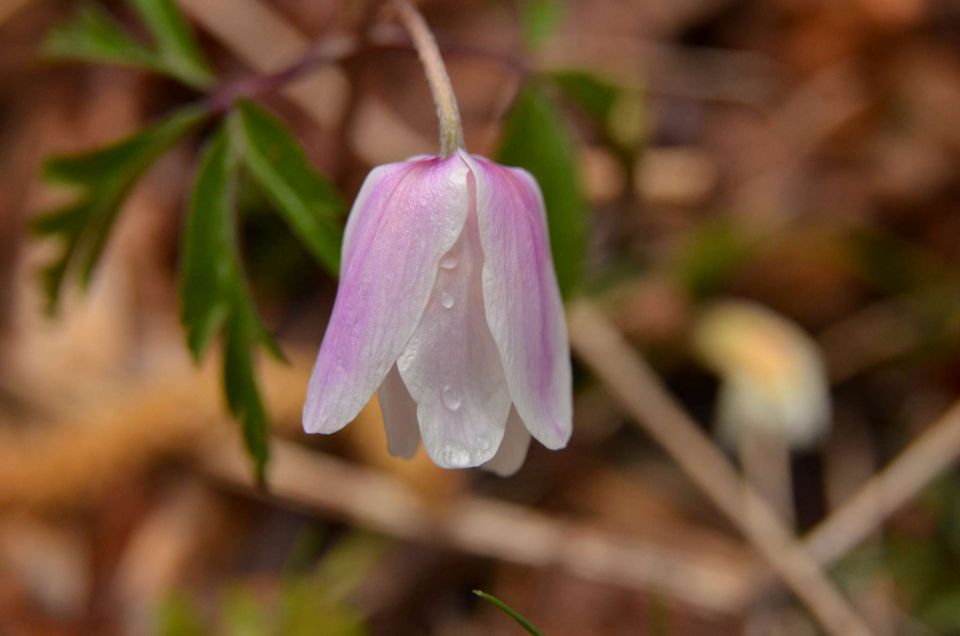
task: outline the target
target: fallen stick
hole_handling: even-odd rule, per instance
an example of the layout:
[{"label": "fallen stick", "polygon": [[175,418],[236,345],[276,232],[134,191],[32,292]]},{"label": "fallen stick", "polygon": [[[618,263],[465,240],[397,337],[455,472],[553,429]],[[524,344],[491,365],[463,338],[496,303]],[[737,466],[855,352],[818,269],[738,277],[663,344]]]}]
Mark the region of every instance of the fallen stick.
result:
[{"label": "fallen stick", "polygon": [[836,561],[858,545],[881,525],[885,519],[911,500],[918,492],[955,463],[960,452],[960,402],[957,402],[903,451],[884,469],[872,477],[852,496],[809,533],[802,542],[806,551],[821,564],[828,564]]},{"label": "fallen stick", "polygon": [[656,377],[612,323],[588,301],[580,300],[568,309],[570,337],[574,351],[621,403],[637,425],[658,442],[694,482],[744,535],[777,574],[829,632],[837,636],[872,633],[811,557],[804,551],[762,497],[740,479],[732,465],[667,392]]},{"label": "fallen stick", "polygon": [[738,569],[726,562],[722,565],[708,565],[690,555],[595,529],[588,525],[536,512],[522,506],[483,497],[462,495],[444,505],[426,501],[394,477],[319,453],[278,438],[271,439],[272,458],[267,475],[268,491],[259,491],[253,481],[248,458],[237,444],[217,444],[199,454],[200,470],[225,484],[274,503],[280,502],[311,513],[335,518],[400,539],[440,547],[535,568],[555,568],[586,579],[652,592],[710,613],[732,613],[741,609],[750,572],[749,563]]}]

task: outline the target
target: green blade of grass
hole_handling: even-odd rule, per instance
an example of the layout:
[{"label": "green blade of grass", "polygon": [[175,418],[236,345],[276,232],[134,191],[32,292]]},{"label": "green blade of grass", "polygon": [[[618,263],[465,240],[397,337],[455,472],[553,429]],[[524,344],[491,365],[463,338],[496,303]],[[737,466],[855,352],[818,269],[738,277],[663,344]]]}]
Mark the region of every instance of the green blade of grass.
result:
[{"label": "green blade of grass", "polygon": [[480,590],[473,590],[473,594],[484,600],[488,601],[500,610],[509,616],[519,625],[530,634],[534,636],[542,636],[542,633],[523,616],[518,612],[499,599],[487,593]]}]

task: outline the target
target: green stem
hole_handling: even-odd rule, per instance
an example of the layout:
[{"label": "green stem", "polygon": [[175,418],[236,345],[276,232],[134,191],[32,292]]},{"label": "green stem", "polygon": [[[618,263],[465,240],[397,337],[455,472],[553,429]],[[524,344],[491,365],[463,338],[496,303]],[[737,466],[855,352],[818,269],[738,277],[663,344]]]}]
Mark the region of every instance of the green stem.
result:
[{"label": "green stem", "polygon": [[480,590],[472,590],[475,595],[489,602],[509,616],[531,635],[536,636],[542,636],[542,633],[523,616],[518,612],[499,599],[487,593]]},{"label": "green stem", "polygon": [[457,103],[448,74],[435,39],[423,17],[409,0],[394,0],[393,3],[398,12],[400,20],[408,32],[421,60],[437,110],[439,120],[441,155],[445,157],[464,147],[462,127]]}]

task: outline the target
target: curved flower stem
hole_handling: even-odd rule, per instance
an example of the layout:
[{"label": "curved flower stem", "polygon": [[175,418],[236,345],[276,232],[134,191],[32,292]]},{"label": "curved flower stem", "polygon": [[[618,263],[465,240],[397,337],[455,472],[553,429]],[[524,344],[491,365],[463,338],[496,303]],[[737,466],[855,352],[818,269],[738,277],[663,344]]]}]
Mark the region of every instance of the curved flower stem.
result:
[{"label": "curved flower stem", "polygon": [[440,154],[445,157],[464,146],[462,127],[457,103],[448,74],[435,39],[423,17],[409,0],[394,0],[393,3],[397,10],[401,22],[408,32],[418,53],[426,75],[437,110],[440,130]]}]

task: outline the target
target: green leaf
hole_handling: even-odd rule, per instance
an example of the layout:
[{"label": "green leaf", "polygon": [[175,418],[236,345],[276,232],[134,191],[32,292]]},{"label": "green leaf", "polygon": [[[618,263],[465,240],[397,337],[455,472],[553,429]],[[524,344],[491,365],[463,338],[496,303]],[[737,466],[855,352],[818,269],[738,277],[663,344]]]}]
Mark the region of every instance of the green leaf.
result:
[{"label": "green leaf", "polygon": [[536,636],[542,636],[541,632],[534,626],[523,616],[504,602],[494,596],[480,590],[472,590],[475,595],[489,602],[509,616],[531,635]]},{"label": "green leaf", "polygon": [[155,42],[155,47],[150,47],[134,38],[111,14],[97,4],[88,4],[81,8],[75,17],[51,32],[44,45],[44,53],[52,58],[73,60],[138,68],[168,75],[194,88],[201,89],[208,88],[214,83],[214,77],[185,20],[171,0],[129,0],[145,23]]},{"label": "green leaf", "polygon": [[940,282],[953,283],[949,269],[921,247],[900,236],[880,230],[872,229],[856,229],[849,234],[849,247],[854,265],[863,279],[883,292],[894,294],[902,294],[914,292]]},{"label": "green leaf", "polygon": [[189,206],[182,250],[181,275],[181,319],[186,329],[189,348],[196,359],[200,360],[216,334],[222,332],[224,341],[223,379],[227,402],[231,412],[241,423],[245,443],[254,463],[258,480],[262,482],[268,455],[268,425],[255,374],[255,351],[259,344],[282,359],[278,345],[258,317],[244,277],[237,239],[235,208],[239,164],[236,150],[232,144],[228,128],[225,124],[219,129],[204,152]]},{"label": "green leaf", "polygon": [[690,234],[677,259],[673,264],[673,273],[683,287],[696,297],[704,297],[716,292],[730,279],[751,254],[750,247],[741,230],[729,222],[721,220],[707,223]]},{"label": "green leaf", "polygon": [[157,68],[158,59],[155,53],[129,35],[111,14],[98,5],[91,4],[81,8],[75,17],[56,28],[47,36],[43,46],[43,53],[52,58],[145,68],[153,70]]},{"label": "green leaf", "polygon": [[54,182],[85,187],[92,189],[101,189],[118,181],[124,181],[133,176],[137,176],[164,151],[195,127],[206,117],[206,112],[193,108],[185,108],[123,139],[102,148],[77,154],[51,157],[43,165],[43,175],[45,179]]},{"label": "green leaf", "polygon": [[538,181],[544,196],[554,262],[562,294],[567,298],[574,291],[582,275],[586,241],[586,222],[587,208],[582,191],[577,164],[577,147],[566,122],[553,103],[536,86],[527,86],[519,94],[506,121],[498,157],[501,163],[526,168]]},{"label": "green leaf", "polygon": [[232,636],[270,636],[273,632],[270,625],[269,607],[260,600],[254,590],[245,586],[236,586],[226,592],[222,601],[220,621],[223,633]]},{"label": "green leaf", "polygon": [[154,633],[160,636],[204,636],[208,631],[201,618],[196,608],[190,601],[188,597],[180,593],[174,592],[162,601],[157,610],[154,621],[155,625]]},{"label": "green leaf", "polygon": [[223,378],[228,405],[234,416],[241,422],[244,441],[254,463],[257,482],[263,483],[269,454],[268,441],[268,421],[260,395],[254,369],[255,364],[254,355],[256,344],[263,339],[264,333],[257,318],[248,311],[235,309],[228,318],[225,325],[224,340]]},{"label": "green leaf", "polygon": [[251,173],[276,206],[292,230],[309,249],[316,259],[334,275],[338,272],[342,231],[339,219],[346,208],[346,204],[332,185],[312,167],[293,135],[277,118],[250,102],[239,102],[234,115],[231,130],[236,132],[242,145],[245,162]]},{"label": "green leaf", "polygon": [[179,79],[196,88],[207,88],[213,84],[214,76],[191,31],[189,24],[172,0],[129,0],[136,10],[150,31],[156,43],[162,66]]},{"label": "green leaf", "polygon": [[225,134],[221,132],[210,143],[203,156],[189,206],[181,251],[181,319],[187,331],[188,347],[196,360],[201,359],[213,338],[222,327],[231,309],[232,295],[227,293],[237,281],[237,264],[234,252],[235,232],[233,209],[235,163],[229,157],[229,147]]},{"label": "green leaf", "polygon": [[34,233],[59,239],[63,244],[63,251],[43,272],[50,310],[56,310],[64,279],[74,271],[83,287],[88,284],[101,255],[120,208],[129,191],[148,167],[164,152],[201,122],[206,115],[194,109],[180,111],[109,146],[80,154],[54,157],[46,161],[42,173],[46,180],[71,186],[78,190],[78,195],[70,204],[39,216],[32,225]]},{"label": "green leaf", "polygon": [[563,3],[557,0],[524,0],[521,4],[521,20],[523,40],[528,49],[535,50],[543,46],[557,30],[563,21],[566,12]]},{"label": "green leaf", "polygon": [[648,132],[648,119],[645,100],[639,88],[622,86],[593,72],[577,70],[566,70],[552,73],[548,76],[567,99],[568,99],[593,120],[607,138],[621,149],[628,150],[634,149],[641,144]]},{"label": "green leaf", "polygon": [[550,78],[564,94],[587,114],[603,125],[607,122],[620,90],[614,83],[602,78],[591,72],[576,70],[565,70],[551,73]]},{"label": "green leaf", "polygon": [[937,633],[943,634],[954,633],[960,628],[960,587],[954,587],[950,589],[946,589],[941,592],[931,601],[923,605],[917,612],[919,618]]}]

